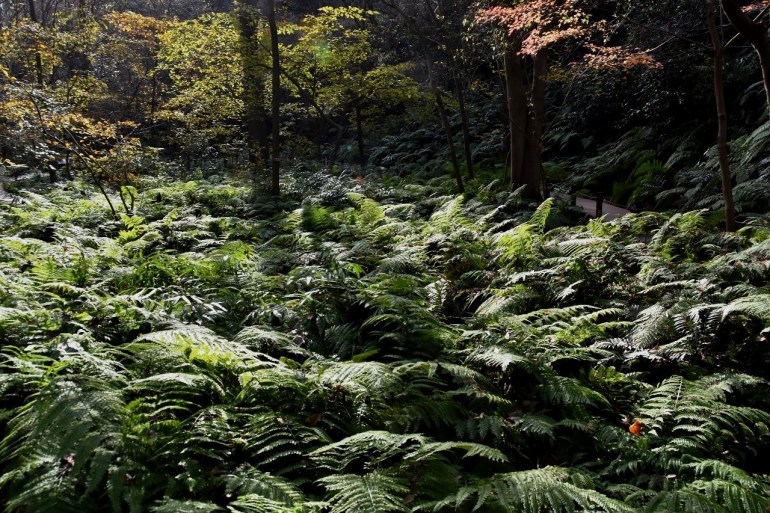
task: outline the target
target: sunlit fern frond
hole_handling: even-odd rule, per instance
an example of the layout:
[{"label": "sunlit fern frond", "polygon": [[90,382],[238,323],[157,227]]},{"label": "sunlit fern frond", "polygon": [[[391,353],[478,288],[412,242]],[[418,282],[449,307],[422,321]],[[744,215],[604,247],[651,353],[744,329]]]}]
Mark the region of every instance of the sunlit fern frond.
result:
[{"label": "sunlit fern frond", "polygon": [[634,509],[591,488],[592,483],[580,474],[572,474],[566,469],[555,467],[546,467],[541,469],[498,474],[492,477],[462,488],[454,495],[432,505],[433,511],[454,511],[462,507],[488,511],[515,511],[525,513],[553,512],[598,511],[617,513],[632,513]]},{"label": "sunlit fern frond", "polygon": [[214,365],[232,366],[257,365],[264,360],[264,356],[250,349],[246,345],[220,337],[210,330],[201,326],[180,325],[168,330],[151,333],[142,336],[134,343],[134,347],[139,348],[146,343],[157,344],[162,344],[170,350],[177,351],[184,355],[191,361],[199,361]]},{"label": "sunlit fern frond", "polygon": [[243,329],[234,337],[233,342],[234,342],[257,352],[273,355],[284,353],[297,356],[307,356],[309,351],[299,345],[288,336],[284,334],[271,329],[259,326],[251,326]]},{"label": "sunlit fern frond", "polygon": [[576,379],[563,376],[551,375],[543,378],[540,390],[540,395],[547,403],[566,406],[601,405],[609,405],[607,399],[600,393],[586,386]]},{"label": "sunlit fern frond", "polygon": [[[284,508],[296,508],[308,500],[297,486],[284,478],[262,471],[247,465],[236,468],[234,473],[224,476],[223,480],[226,484],[226,493],[238,497],[239,501],[249,504],[254,502],[258,496]],[[253,511],[248,508],[243,511]],[[254,508],[253,503],[249,507]]]},{"label": "sunlit fern frond", "polygon": [[363,513],[408,512],[411,508],[403,501],[409,490],[405,479],[393,473],[382,471],[374,471],[364,475],[348,474],[338,474],[325,477],[317,481],[321,485],[328,491],[327,500],[331,506],[330,513],[348,513],[353,511]]},{"label": "sunlit fern frond", "polygon": [[297,471],[301,473],[307,464],[302,460],[306,454],[329,442],[327,435],[319,428],[306,426],[301,418],[294,416],[283,416],[279,413],[257,413],[249,421],[246,431],[240,434],[245,440],[245,448],[251,455],[250,460],[254,466],[277,475],[281,476]]},{"label": "sunlit fern frond", "polygon": [[453,198],[445,198],[446,200],[432,215],[429,221],[431,228],[440,233],[444,233],[463,225],[469,225],[470,221],[466,218],[463,211],[464,203],[464,199],[461,195]]},{"label": "sunlit fern frond", "polygon": [[348,437],[337,442],[322,447],[310,453],[310,457],[316,460],[323,466],[339,471],[343,470],[354,462],[364,457],[367,461],[366,465],[370,469],[375,468],[385,460],[397,456],[402,458],[416,447],[422,446],[427,442],[427,438],[420,434],[403,435],[386,431],[366,431]]},{"label": "sunlit fern frond", "polygon": [[696,381],[689,381],[680,376],[671,377],[652,390],[640,408],[640,416],[656,438],[656,444],[661,444],[661,454],[696,457],[706,459],[711,459],[729,454],[732,460],[739,462],[752,457],[763,445],[761,434],[770,430],[770,414],[762,410],[746,406],[730,404],[727,399],[733,392],[759,385],[755,378],[739,375],[715,375]]},{"label": "sunlit fern frond", "polygon": [[673,332],[673,326],[669,311],[664,305],[656,304],[641,311],[635,321],[631,335],[631,339],[636,346],[643,349],[652,347],[661,336],[669,330]]}]

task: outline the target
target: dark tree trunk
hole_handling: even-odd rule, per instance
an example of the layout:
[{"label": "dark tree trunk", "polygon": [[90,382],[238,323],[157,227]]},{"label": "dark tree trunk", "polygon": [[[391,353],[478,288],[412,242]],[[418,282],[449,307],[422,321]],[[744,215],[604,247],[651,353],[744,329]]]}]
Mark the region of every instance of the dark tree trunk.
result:
[{"label": "dark tree trunk", "polygon": [[258,25],[256,0],[248,0],[241,8],[238,18],[240,31],[240,51],[242,56],[244,81],[243,85],[246,137],[250,164],[255,178],[258,172],[264,169],[269,159],[269,137],[268,114],[264,106],[264,69],[259,64],[259,46],[256,40]]},{"label": "dark tree trunk", "polygon": [[471,141],[469,118],[466,106],[465,97],[464,82],[459,76],[455,75],[454,80],[461,120],[463,141],[463,147],[468,179],[474,179],[474,174]]},{"label": "dark tree trunk", "polygon": [[69,181],[73,181],[74,179],[73,174],[72,176],[71,161],[71,155],[69,151],[68,150],[65,154],[65,165],[64,170],[65,176]]},{"label": "dark tree trunk", "polygon": [[[38,87],[42,89],[44,86],[44,77],[42,61],[42,57],[40,51],[35,51],[35,59],[36,79]],[[33,23],[38,24],[39,22],[35,5],[34,0],[28,0],[29,7],[29,11],[30,19]]]},{"label": "dark tree trunk", "polygon": [[524,187],[523,194],[529,197],[542,199],[545,188],[542,171],[542,156],[541,141],[543,133],[545,109],[545,76],[547,61],[547,50],[543,49],[536,54],[533,60],[532,84],[529,90],[524,86],[525,73],[522,59],[518,52],[520,48],[518,41],[510,40],[503,57],[505,94],[508,116],[510,180],[513,190]]},{"label": "dark tree trunk", "polygon": [[355,110],[356,133],[358,150],[358,161],[362,166],[366,161],[364,138],[363,128],[362,123],[362,110],[360,105],[356,105]]},{"label": "dark tree trunk", "polygon": [[504,64],[505,84],[509,131],[509,154],[511,187],[515,189],[523,185],[523,170],[525,154],[526,129],[527,121],[527,106],[526,95],[523,83],[521,58],[518,53],[519,48],[517,43],[512,42],[507,46],[504,56]]},{"label": "dark tree trunk", "polygon": [[525,195],[542,199],[544,190],[544,183],[542,169],[542,152],[541,143],[544,125],[545,107],[545,83],[544,79],[547,63],[547,49],[540,49],[534,57],[532,87],[530,96],[531,102],[531,108],[527,122],[527,133],[524,165],[522,171],[522,184],[527,186]]},{"label": "dark tree trunk", "polygon": [[459,193],[464,193],[465,189],[462,177],[458,158],[454,143],[454,134],[445,107],[441,93],[435,81],[435,77],[433,71],[433,65],[430,58],[426,52],[426,59],[429,81],[439,115],[446,137],[452,170],[453,176],[456,181]]},{"label": "dark tree trunk", "polygon": [[271,109],[272,131],[271,150],[272,154],[271,179],[271,192],[273,196],[280,196],[280,105],[281,101],[280,80],[280,59],[277,24],[275,13],[275,0],[267,0],[267,12],[271,43],[272,71],[272,98]]},{"label": "dark tree trunk", "polygon": [[732,187],[727,148],[727,114],[724,87],[724,46],[718,31],[716,20],[716,6],[713,0],[702,0],[706,13],[708,29],[714,49],[714,63],[713,78],[718,120],[718,151],[720,168],[722,180],[722,186],[725,214],[726,231],[732,232],[736,230],[735,211],[732,191]]}]

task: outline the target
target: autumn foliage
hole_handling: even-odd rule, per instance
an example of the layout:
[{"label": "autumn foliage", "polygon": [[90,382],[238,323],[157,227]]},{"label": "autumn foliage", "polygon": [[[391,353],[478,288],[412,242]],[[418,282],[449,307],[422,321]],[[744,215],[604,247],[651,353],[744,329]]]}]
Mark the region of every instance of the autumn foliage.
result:
[{"label": "autumn foliage", "polygon": [[627,69],[638,67],[660,69],[661,65],[650,53],[624,45],[609,45],[603,42],[608,38],[610,25],[607,19],[598,19],[590,13],[597,3],[592,0],[527,0],[513,5],[495,5],[479,9],[476,15],[476,22],[489,24],[501,28],[509,40],[516,40],[520,46],[519,53],[523,56],[533,56],[539,51],[567,41],[575,41],[582,50],[576,54],[582,57],[575,65],[596,69],[608,68]]}]

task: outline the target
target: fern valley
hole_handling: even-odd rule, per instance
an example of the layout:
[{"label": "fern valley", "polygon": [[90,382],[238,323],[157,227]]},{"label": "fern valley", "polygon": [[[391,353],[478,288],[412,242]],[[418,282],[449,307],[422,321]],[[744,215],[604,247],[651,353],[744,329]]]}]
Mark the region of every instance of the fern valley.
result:
[{"label": "fern valley", "polygon": [[136,214],[115,222],[103,197],[74,182],[41,195],[23,192],[24,204],[0,205],[0,503],[5,512],[231,512],[449,512],[640,511],[763,512],[770,504],[770,396],[768,390],[770,343],[770,228],[758,220],[736,233],[714,233],[700,211],[670,215],[647,213],[571,227],[558,227],[570,208],[549,200],[541,205],[470,182],[467,196],[454,196],[449,178],[418,184],[369,177],[365,184],[333,176],[297,173],[283,200],[250,198],[250,188],[221,182],[182,182],[145,178],[137,188]]}]

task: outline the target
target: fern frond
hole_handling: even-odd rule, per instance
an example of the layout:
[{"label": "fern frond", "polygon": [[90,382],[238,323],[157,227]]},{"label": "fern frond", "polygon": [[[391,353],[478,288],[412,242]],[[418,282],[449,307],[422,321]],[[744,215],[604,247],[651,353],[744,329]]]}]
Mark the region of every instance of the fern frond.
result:
[{"label": "fern frond", "polygon": [[551,404],[570,405],[591,405],[600,404],[609,405],[609,401],[601,394],[581,384],[577,379],[561,376],[550,376],[544,380],[540,388],[540,395]]},{"label": "fern frond", "polygon": [[409,489],[404,480],[396,477],[386,472],[375,471],[362,476],[351,474],[333,475],[317,480],[329,493],[327,500],[331,506],[330,513],[346,513],[355,512],[360,513],[407,512],[411,510],[403,500]]},{"label": "fern frond", "polygon": [[573,478],[567,470],[556,467],[547,467],[540,469],[498,474],[486,480],[480,481],[472,486],[463,488],[454,495],[434,505],[434,511],[440,511],[447,506],[458,508],[463,505],[468,506],[474,504],[472,511],[482,511],[496,503],[506,511],[515,511],[525,513],[539,513],[543,511],[557,512],[592,511],[600,511],[616,513],[632,513],[635,509],[585,486],[589,484],[582,479],[577,480],[580,485],[573,483]]},{"label": "fern frond", "polygon": [[500,451],[482,444],[466,442],[426,442],[417,449],[405,456],[405,460],[409,461],[413,460],[419,462],[432,458],[439,453],[457,450],[464,451],[463,459],[477,456],[492,461],[503,462],[507,462],[508,458]]},{"label": "fern frond", "polygon": [[349,363],[342,363],[332,364],[324,368],[320,376],[321,381],[326,383],[348,385],[355,387],[363,387],[369,391],[386,390],[396,391],[400,382],[400,378],[389,365],[377,362],[351,362]]},{"label": "fern frond", "polygon": [[284,478],[247,466],[237,468],[234,474],[226,475],[223,479],[226,484],[226,494],[237,494],[241,501],[248,502],[254,501],[258,497],[269,500],[274,504],[286,508],[291,508],[301,505],[307,500],[302,492],[293,484]]},{"label": "fern frond", "polygon": [[298,345],[285,334],[259,326],[251,326],[243,329],[233,338],[233,342],[241,345],[259,353],[274,354],[283,351],[290,354],[305,356],[309,352]]},{"label": "fern frond", "polygon": [[210,330],[200,326],[183,325],[169,330],[156,332],[141,336],[136,343],[140,347],[143,342],[150,342],[164,345],[169,348],[179,351],[184,354],[192,361],[199,360],[214,365],[234,366],[243,365],[249,362],[259,363],[263,357],[240,343],[229,341],[217,335]]},{"label": "fern frond", "polygon": [[636,319],[634,328],[631,335],[631,339],[636,346],[643,349],[649,348],[654,345],[658,339],[666,329],[671,326],[671,320],[669,314],[669,310],[662,305],[656,304],[642,311]]},{"label": "fern frond", "polygon": [[364,455],[369,459],[371,464],[376,464],[384,459],[398,454],[405,455],[410,446],[423,446],[428,439],[421,435],[402,435],[385,431],[365,431],[351,436],[339,441],[320,448],[310,453],[310,457],[318,460],[321,464],[337,470],[342,470],[356,460]]},{"label": "fern frond", "polygon": [[[321,429],[305,426],[298,418],[291,416],[282,416],[276,413],[263,413],[253,417],[249,423],[248,431],[241,434],[246,439],[246,449],[252,451],[254,464],[269,470],[276,469],[280,471],[275,474],[281,475],[295,469],[290,463],[324,444],[329,442],[328,437]],[[300,469],[302,464],[298,463]]]},{"label": "fern frond", "polygon": [[538,207],[529,220],[529,224],[530,224],[538,228],[540,234],[544,233],[546,228],[547,222],[553,208],[554,198],[549,198],[542,202]]},{"label": "fern frond", "polygon": [[739,298],[728,305],[723,309],[722,318],[723,320],[729,316],[732,312],[744,313],[762,320],[767,324],[770,324],[770,295],[765,294]]},{"label": "fern frond", "polygon": [[497,347],[493,348],[481,348],[473,352],[467,357],[467,361],[506,371],[511,366],[532,367],[532,362],[524,356],[505,351]]},{"label": "fern frond", "polygon": [[260,495],[252,494],[247,494],[238,497],[238,499],[228,504],[228,511],[231,513],[303,513],[313,511],[321,511],[321,503],[315,507],[311,507],[305,504],[301,506],[288,506]]},{"label": "fern frond", "polygon": [[[92,490],[104,482],[111,459],[115,458],[114,450],[121,437],[121,414],[125,405],[120,392],[95,381],[83,384],[58,378],[39,392],[33,401],[21,408],[9,424],[9,430],[0,443],[0,462],[13,462],[25,472],[8,476],[2,479],[12,485],[15,493],[7,498],[12,510],[22,505],[35,511],[47,511],[56,503],[64,511],[66,502],[76,497],[75,491],[79,479],[83,479]],[[50,501],[54,497],[60,497],[62,501]]]}]

